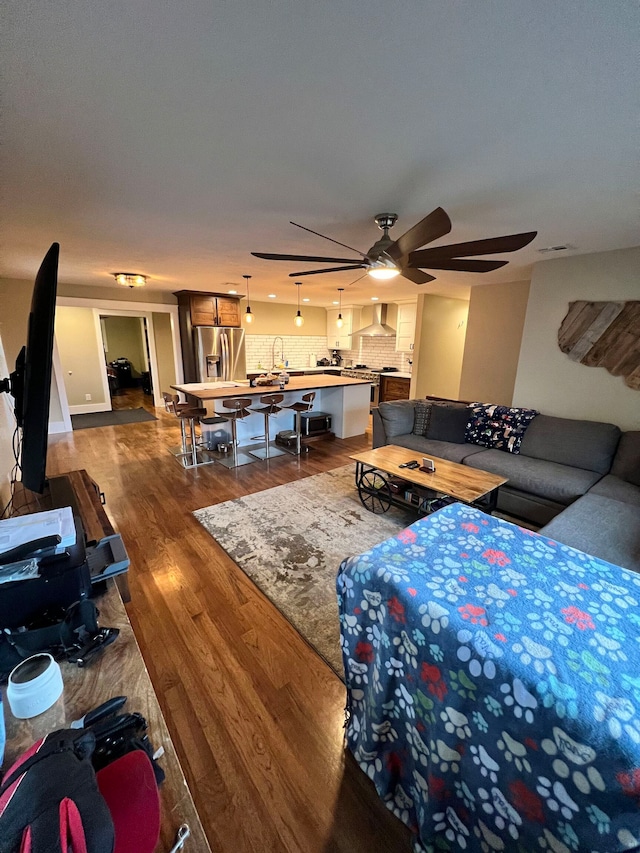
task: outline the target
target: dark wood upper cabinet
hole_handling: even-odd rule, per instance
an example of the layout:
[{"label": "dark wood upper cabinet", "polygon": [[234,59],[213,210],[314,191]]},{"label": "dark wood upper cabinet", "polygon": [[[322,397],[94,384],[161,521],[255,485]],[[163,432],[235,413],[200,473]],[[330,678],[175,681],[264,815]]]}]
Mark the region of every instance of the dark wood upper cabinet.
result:
[{"label": "dark wood upper cabinet", "polygon": [[178,304],[181,310],[188,312],[191,326],[217,326],[240,327],[240,318],[239,297],[230,296],[226,294],[180,291],[175,294],[178,299]]}]

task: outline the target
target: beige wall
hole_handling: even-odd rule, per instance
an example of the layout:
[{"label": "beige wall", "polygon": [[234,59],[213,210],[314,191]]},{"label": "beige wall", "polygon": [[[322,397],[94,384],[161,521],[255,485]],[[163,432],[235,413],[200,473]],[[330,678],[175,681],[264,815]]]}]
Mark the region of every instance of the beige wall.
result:
[{"label": "beige wall", "polygon": [[154,312],[152,316],[158,371],[158,377],[152,377],[153,384],[160,392],[171,391],[170,386],[176,383],[175,367],[173,355],[173,347],[171,329],[171,316],[166,313]]},{"label": "beige wall", "polygon": [[511,406],[519,356],[530,284],[527,280],[488,285],[476,285],[471,288],[469,311],[460,382],[460,399],[497,403]]},{"label": "beige wall", "polygon": [[3,340],[5,355],[8,364],[12,366],[20,350],[27,342],[28,319],[34,283],[33,281],[1,278],[0,283],[0,334]]},{"label": "beige wall", "polygon": [[435,395],[457,399],[459,397],[461,374],[469,305],[466,301],[427,294],[418,295],[414,362],[411,392],[413,398]]},{"label": "beige wall", "polygon": [[559,348],[557,341],[558,329],[567,312],[570,300],[640,300],[640,247],[567,258],[559,258],[538,263],[534,268],[514,392],[514,405],[534,407],[547,414],[572,418],[582,418],[615,423],[623,429],[640,429],[640,393],[626,386],[622,378],[612,376],[603,368],[590,367],[571,361]]},{"label": "beige wall", "polygon": [[[326,312],[325,308],[311,307],[305,304],[301,304],[301,313],[305,321],[303,326],[299,328],[293,323],[297,310],[297,306],[291,305],[280,305],[272,303],[256,302],[251,300],[251,309],[255,319],[250,325],[242,321],[242,325],[246,332],[247,336],[255,334],[265,335],[269,334],[293,336],[326,335],[327,325]],[[246,309],[246,301],[242,300],[240,308],[242,317]]]},{"label": "beige wall", "polygon": [[[105,397],[102,379],[105,361],[101,342],[96,332],[93,310],[89,308],[58,306],[56,313],[56,336],[63,372],[69,407],[105,404],[109,402]],[[91,400],[86,399],[87,394],[91,394]]]},{"label": "beige wall", "polygon": [[[140,288],[93,286],[67,284],[59,282],[58,287],[58,296],[105,300],[118,301],[152,303],[177,305],[177,299],[171,292],[150,290],[146,287]],[[176,286],[176,290],[181,289]]]},{"label": "beige wall", "polygon": [[108,348],[105,352],[106,361],[110,362],[120,358],[127,358],[131,363],[134,369],[134,375],[139,374],[148,369],[144,351],[143,335],[140,317],[101,316],[102,323]]}]

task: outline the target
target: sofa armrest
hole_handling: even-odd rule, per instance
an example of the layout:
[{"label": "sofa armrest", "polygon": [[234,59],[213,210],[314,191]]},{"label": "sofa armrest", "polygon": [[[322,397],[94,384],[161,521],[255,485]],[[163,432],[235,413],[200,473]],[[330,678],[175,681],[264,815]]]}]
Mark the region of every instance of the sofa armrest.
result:
[{"label": "sofa armrest", "polygon": [[383,421],[380,414],[379,409],[376,407],[372,409],[372,448],[383,446],[388,443]]}]

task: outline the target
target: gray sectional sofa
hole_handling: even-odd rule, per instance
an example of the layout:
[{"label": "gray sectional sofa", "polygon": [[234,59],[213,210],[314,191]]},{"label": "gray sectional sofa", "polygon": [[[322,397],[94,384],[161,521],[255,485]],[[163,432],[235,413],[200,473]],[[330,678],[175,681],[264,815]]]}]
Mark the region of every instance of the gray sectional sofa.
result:
[{"label": "gray sectional sofa", "polygon": [[[425,434],[416,434],[414,427],[417,404],[426,401],[402,400],[380,404],[373,412],[373,447],[392,444],[415,450],[417,455],[435,456],[507,477],[509,482],[500,489],[497,510],[537,525],[549,537],[626,568],[640,571],[640,431],[623,432],[613,424],[553,417],[540,413],[532,420],[523,437],[518,454],[466,442],[449,414],[441,409],[458,409],[466,404],[435,399],[431,405],[439,407],[437,423],[434,429],[429,425]],[[447,418],[451,418],[451,436],[447,435]]]}]

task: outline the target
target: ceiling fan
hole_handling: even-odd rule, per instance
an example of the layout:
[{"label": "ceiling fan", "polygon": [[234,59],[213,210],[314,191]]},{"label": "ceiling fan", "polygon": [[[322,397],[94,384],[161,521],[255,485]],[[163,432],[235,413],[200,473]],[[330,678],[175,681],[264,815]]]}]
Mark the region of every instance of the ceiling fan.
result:
[{"label": "ceiling fan", "polygon": [[400,275],[417,284],[422,284],[435,280],[435,276],[425,273],[422,268],[433,270],[446,270],[482,273],[493,271],[507,264],[505,260],[474,260],[473,256],[516,251],[528,245],[537,235],[536,231],[447,245],[418,251],[423,246],[436,240],[450,232],[452,224],[446,212],[440,206],[430,213],[396,240],[389,237],[389,230],[397,220],[397,213],[382,213],[375,216],[375,222],[384,234],[366,253],[293,222],[295,226],[342,246],[360,255],[360,259],[254,252],[250,253],[255,257],[272,260],[340,264],[345,265],[290,273],[289,277],[296,277],[362,269],[374,278],[387,279]]}]

